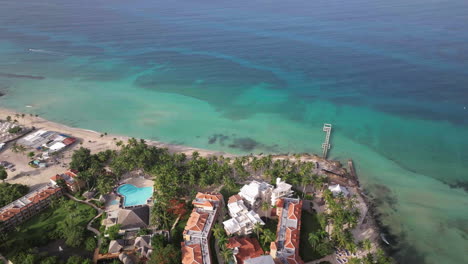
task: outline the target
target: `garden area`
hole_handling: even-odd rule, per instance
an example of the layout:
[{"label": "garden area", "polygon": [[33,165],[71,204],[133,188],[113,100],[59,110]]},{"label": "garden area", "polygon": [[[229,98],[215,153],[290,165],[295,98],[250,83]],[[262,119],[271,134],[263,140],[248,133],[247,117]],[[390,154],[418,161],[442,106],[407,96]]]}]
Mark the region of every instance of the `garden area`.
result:
[{"label": "garden area", "polygon": [[86,228],[87,223],[96,215],[96,211],[89,206],[62,198],[61,199],[53,200],[49,208],[25,222],[7,234],[3,234],[0,250],[2,252],[15,263],[58,263],[58,259],[64,262],[70,259],[81,259],[79,263],[86,263],[85,259],[92,256],[92,252],[96,246],[96,240],[93,233],[89,232]]},{"label": "garden area", "polygon": [[307,211],[302,211],[301,224],[300,244],[300,248],[299,252],[302,259],[305,262],[319,259],[327,255],[328,251],[322,251],[318,245],[313,247],[309,240],[309,234],[314,234],[322,232],[322,228],[316,213],[311,213]]}]

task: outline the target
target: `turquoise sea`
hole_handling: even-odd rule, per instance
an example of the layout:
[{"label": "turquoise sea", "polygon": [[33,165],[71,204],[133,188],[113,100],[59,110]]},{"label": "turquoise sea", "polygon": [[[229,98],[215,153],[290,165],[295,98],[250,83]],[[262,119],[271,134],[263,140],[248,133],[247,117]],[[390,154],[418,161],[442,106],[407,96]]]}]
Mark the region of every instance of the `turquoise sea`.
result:
[{"label": "turquoise sea", "polygon": [[333,123],[331,158],[345,161],[353,157],[364,186],[378,202],[380,219],[390,236],[392,254],[402,263],[467,263],[468,233],[468,1],[389,0],[298,0],[280,1],[274,0],[232,1],[220,0],[166,1],[82,0],[14,1],[0,0],[0,94],[0,106],[37,114],[51,120],[78,127],[234,153],[254,153],[319,152],[325,134],[321,130],[323,123]]}]

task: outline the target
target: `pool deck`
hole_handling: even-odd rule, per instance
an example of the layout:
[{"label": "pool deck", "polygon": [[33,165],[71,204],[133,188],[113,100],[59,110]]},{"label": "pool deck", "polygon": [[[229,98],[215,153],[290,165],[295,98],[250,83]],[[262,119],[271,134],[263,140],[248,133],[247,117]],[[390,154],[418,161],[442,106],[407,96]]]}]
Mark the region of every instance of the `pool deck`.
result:
[{"label": "pool deck", "polygon": [[129,178],[125,179],[120,182],[119,185],[127,184],[131,184],[139,188],[146,187],[153,187],[154,183],[152,180],[147,179],[142,176],[138,177]]}]

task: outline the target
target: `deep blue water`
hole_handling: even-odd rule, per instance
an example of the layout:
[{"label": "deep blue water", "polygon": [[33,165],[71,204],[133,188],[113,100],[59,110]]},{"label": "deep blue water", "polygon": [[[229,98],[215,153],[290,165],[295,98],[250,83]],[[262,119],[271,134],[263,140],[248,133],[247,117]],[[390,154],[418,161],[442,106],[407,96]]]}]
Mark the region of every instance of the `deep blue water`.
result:
[{"label": "deep blue water", "polygon": [[332,158],[343,160],[353,156],[366,188],[379,199],[382,221],[399,242],[392,251],[402,263],[460,263],[468,246],[468,201],[466,190],[468,179],[468,1],[458,0],[436,1],[370,0],[351,1],[152,1],[94,0],[8,1],[0,0],[0,92],[7,94],[0,98],[0,106],[38,113],[47,118],[75,126],[237,153],[266,152],[320,152],[321,124],[331,122],[334,126]]}]

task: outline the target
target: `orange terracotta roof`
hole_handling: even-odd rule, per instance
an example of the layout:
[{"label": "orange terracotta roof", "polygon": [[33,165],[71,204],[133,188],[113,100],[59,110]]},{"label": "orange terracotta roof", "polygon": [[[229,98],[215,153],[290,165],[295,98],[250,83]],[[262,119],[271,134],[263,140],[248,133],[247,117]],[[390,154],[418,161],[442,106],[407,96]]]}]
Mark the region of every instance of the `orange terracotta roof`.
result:
[{"label": "orange terracotta roof", "polygon": [[207,200],[202,201],[198,202],[194,200],[192,203],[194,205],[201,207],[209,207],[213,208],[214,207],[213,203]]},{"label": "orange terracotta roof", "polygon": [[276,202],[276,207],[278,208],[282,208],[284,205],[284,200],[282,199],[278,199]]},{"label": "orange terracotta roof", "polygon": [[181,243],[182,251],[182,263],[185,264],[202,264],[203,261],[201,248],[200,244],[187,245],[183,242]]},{"label": "orange terracotta roof", "polygon": [[238,248],[238,252],[235,256],[238,264],[243,264],[245,260],[258,257],[264,254],[264,253],[259,243],[255,238],[245,237],[234,237],[229,239],[227,246],[229,248]]},{"label": "orange terracotta roof", "polygon": [[300,219],[302,207],[302,203],[300,202],[298,203],[290,203],[288,210],[288,219],[292,220],[296,220]]},{"label": "orange terracotta roof", "polygon": [[9,210],[7,210],[1,214],[0,215],[0,220],[2,221],[6,221],[11,218],[15,216],[16,214],[16,212],[12,212],[11,209]]},{"label": "orange terracotta roof", "polygon": [[66,172],[65,173],[65,174],[73,178],[77,177],[77,175],[75,171],[70,170]]},{"label": "orange terracotta roof", "polygon": [[298,248],[299,240],[299,234],[298,230],[294,228],[289,227],[286,229],[285,240],[285,247],[290,249],[294,249]]},{"label": "orange terracotta roof", "polygon": [[287,258],[288,263],[291,264],[304,264],[303,260],[296,254],[292,255]]},{"label": "orange terracotta roof", "polygon": [[61,176],[57,174],[58,175],[55,175],[50,178],[51,180],[56,182],[57,180],[63,178]]},{"label": "orange terracotta roof", "polygon": [[229,204],[232,203],[242,200],[242,197],[240,195],[236,194],[237,195],[234,195],[230,197],[229,198],[228,202]]},{"label": "orange terracotta roof", "polygon": [[1,221],[5,221],[13,217],[17,214],[28,209],[31,206],[39,202],[48,198],[53,194],[61,190],[59,189],[61,188],[54,188],[50,187],[37,193],[33,196],[27,199],[31,201],[32,202],[21,207],[14,206],[14,207],[8,209],[0,214],[0,219]]},{"label": "orange terracotta roof", "polygon": [[185,228],[185,230],[197,231],[201,232],[203,229],[205,225],[209,215],[208,213],[198,212],[197,212],[195,208],[192,212]]},{"label": "orange terracotta roof", "polygon": [[220,201],[224,198],[223,197],[220,193],[209,192],[203,193],[199,192],[198,194],[197,192],[196,198],[201,199],[203,199],[215,201]]}]

